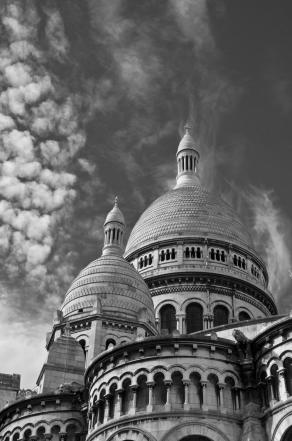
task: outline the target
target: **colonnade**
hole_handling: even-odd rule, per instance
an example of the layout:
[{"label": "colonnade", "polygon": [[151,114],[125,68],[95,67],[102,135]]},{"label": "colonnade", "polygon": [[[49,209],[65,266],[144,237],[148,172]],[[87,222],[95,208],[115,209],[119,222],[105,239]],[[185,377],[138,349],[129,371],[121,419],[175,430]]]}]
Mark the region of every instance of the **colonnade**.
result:
[{"label": "colonnade", "polygon": [[89,429],[92,430],[99,425],[107,422],[113,419],[117,419],[125,415],[133,415],[140,412],[167,412],[181,410],[187,411],[192,409],[211,410],[223,412],[235,412],[240,410],[241,406],[241,392],[239,387],[235,385],[233,378],[227,376],[223,384],[219,382],[218,377],[214,374],[210,374],[205,381],[201,380],[200,374],[196,373],[191,374],[189,379],[183,379],[181,372],[174,372],[170,379],[166,379],[162,373],[155,374],[152,381],[148,381],[146,375],[142,375],[137,378],[137,382],[132,384],[129,378],[123,381],[120,388],[117,384],[112,384],[108,390],[102,389],[99,394],[96,394],[89,409]]}]

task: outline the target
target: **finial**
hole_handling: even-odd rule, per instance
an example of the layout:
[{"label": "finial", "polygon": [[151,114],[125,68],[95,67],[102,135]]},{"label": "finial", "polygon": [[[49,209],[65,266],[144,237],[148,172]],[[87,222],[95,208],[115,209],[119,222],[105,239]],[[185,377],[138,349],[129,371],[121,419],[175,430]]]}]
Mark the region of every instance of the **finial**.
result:
[{"label": "finial", "polygon": [[118,207],[118,196],[115,196],[114,202],[114,206],[117,207]]},{"label": "finial", "polygon": [[191,134],[191,131],[192,127],[189,121],[187,121],[184,127],[185,131],[185,133]]}]

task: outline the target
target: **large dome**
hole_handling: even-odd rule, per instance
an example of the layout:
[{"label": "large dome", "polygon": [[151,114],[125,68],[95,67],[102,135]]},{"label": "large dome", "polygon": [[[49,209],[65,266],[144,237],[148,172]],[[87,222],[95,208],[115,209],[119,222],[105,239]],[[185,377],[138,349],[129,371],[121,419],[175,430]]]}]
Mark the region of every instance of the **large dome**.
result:
[{"label": "large dome", "polygon": [[214,238],[232,243],[248,248],[252,246],[251,238],[246,228],[240,220],[234,210],[225,202],[220,198],[209,192],[198,183],[191,186],[179,187],[169,191],[154,201],[142,214],[131,232],[127,245],[125,255],[128,256],[137,250],[145,246],[156,243],[161,240],[186,237],[203,237]]},{"label": "large dome", "polygon": [[93,308],[93,312],[103,313],[105,315],[116,316],[120,318],[149,322],[153,325],[155,324],[153,304],[150,293],[146,284],[138,272],[121,256],[108,254],[102,256],[98,259],[93,261],[79,273],[66,294],[64,302],[61,309],[65,317],[66,316],[80,312],[86,308]]}]

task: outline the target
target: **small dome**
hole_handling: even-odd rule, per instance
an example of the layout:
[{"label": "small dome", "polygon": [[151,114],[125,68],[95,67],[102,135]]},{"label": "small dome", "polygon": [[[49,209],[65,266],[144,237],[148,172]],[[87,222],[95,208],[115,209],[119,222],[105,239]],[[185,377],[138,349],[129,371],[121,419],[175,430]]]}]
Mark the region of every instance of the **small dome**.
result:
[{"label": "small dome", "polygon": [[153,302],[150,293],[146,284],[140,275],[131,264],[128,263],[122,256],[112,254],[108,255],[104,255],[90,263],[87,267],[82,270],[73,282],[70,288],[66,294],[64,302],[61,309],[65,317],[74,313],[80,312],[85,308],[91,308],[94,313],[101,313],[107,316],[115,316],[122,319],[147,322],[153,325],[155,323]]},{"label": "small dome", "polygon": [[189,149],[190,150],[194,150],[198,152],[198,150],[197,146],[196,146],[193,138],[191,135],[189,130],[186,130],[186,131],[180,142],[177,150],[177,154],[183,150]]},{"label": "small dome", "polygon": [[125,219],[123,214],[119,208],[118,205],[118,199],[116,196],[114,206],[109,213],[108,213],[105,221],[104,224],[105,225],[110,222],[118,222],[122,224],[125,224]]},{"label": "small dome", "polygon": [[220,198],[207,191],[199,183],[188,187],[181,187],[171,190],[154,201],[142,214],[131,232],[126,248],[125,255],[128,256],[133,252],[143,247],[156,243],[160,240],[199,237],[205,237],[219,239],[232,243],[238,244],[247,248],[251,247],[251,241],[249,233],[233,209]]}]

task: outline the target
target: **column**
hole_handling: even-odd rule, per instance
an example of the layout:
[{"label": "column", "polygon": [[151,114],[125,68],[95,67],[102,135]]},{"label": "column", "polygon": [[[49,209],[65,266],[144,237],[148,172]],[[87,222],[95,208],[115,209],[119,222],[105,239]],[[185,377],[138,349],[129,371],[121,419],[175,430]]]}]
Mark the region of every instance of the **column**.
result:
[{"label": "column", "polygon": [[183,315],[178,315],[177,313],[177,329],[179,330],[180,334],[183,334],[184,333],[183,328]]},{"label": "column", "polygon": [[240,389],[237,387],[233,387],[234,393],[234,401],[235,399],[234,406],[235,410],[240,410]]},{"label": "column", "polygon": [[176,251],[177,251],[176,260],[177,258],[177,263],[180,264],[183,262],[183,245],[180,243],[178,243]]},{"label": "column", "polygon": [[171,407],[170,398],[170,388],[172,383],[171,380],[164,380],[164,383],[166,387],[166,402],[165,407],[166,411],[169,411]]},{"label": "column", "polygon": [[225,409],[224,404],[224,391],[223,393],[225,386],[225,384],[224,383],[220,383],[218,384],[219,394],[219,406],[220,410],[221,410]]},{"label": "column", "polygon": [[131,385],[130,388],[132,391],[132,396],[131,405],[129,410],[129,414],[135,414],[137,405],[137,389],[138,385]]},{"label": "column", "polygon": [[183,381],[184,386],[185,398],[183,408],[184,406],[184,410],[189,410],[190,407],[189,402],[189,387],[190,381],[188,380],[184,380],[186,381]]},{"label": "column", "polygon": [[268,376],[267,378],[266,376],[268,392],[269,401],[269,405],[272,406],[274,405],[275,400],[273,387],[272,382],[272,376]]},{"label": "column", "polygon": [[159,249],[157,248],[153,250],[153,267],[154,269],[158,267],[159,259]]},{"label": "column", "polygon": [[148,399],[147,412],[152,412],[153,410],[153,391],[154,383],[153,381],[149,381],[146,383],[148,387]]},{"label": "column", "polygon": [[288,399],[288,395],[287,390],[285,376],[285,369],[283,368],[278,370],[278,377],[279,393],[279,397],[280,401],[285,401]]},{"label": "column", "polygon": [[120,418],[122,413],[122,397],[123,389],[121,388],[116,390],[117,395],[116,408],[115,417]]},{"label": "column", "polygon": [[202,407],[203,409],[207,409],[207,381],[201,381],[200,384],[201,382],[202,390]]},{"label": "column", "polygon": [[95,423],[93,428],[96,428],[98,426],[99,422],[99,408],[97,402],[93,405],[94,419],[94,423]]},{"label": "column", "polygon": [[91,430],[92,426],[92,407],[89,407],[88,412],[87,419],[88,417],[88,427],[89,431]]},{"label": "column", "polygon": [[104,422],[107,422],[109,420],[109,416],[110,400],[111,394],[106,394],[104,397],[105,401],[104,410]]}]

